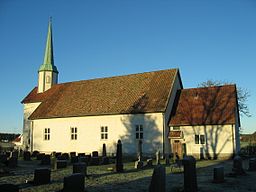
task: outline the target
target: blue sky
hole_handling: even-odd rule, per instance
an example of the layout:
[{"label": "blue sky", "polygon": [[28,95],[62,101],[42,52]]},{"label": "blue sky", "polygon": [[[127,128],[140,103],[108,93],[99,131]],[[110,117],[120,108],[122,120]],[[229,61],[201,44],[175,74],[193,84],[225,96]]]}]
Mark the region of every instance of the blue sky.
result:
[{"label": "blue sky", "polygon": [[209,79],[216,80],[230,81],[249,91],[251,95],[247,103],[252,114],[251,118],[241,117],[243,133],[250,133],[256,131],[256,80],[255,76],[256,66],[256,0],[216,0],[212,1],[200,0],[122,0],[85,0],[81,1],[49,0],[40,1],[26,0],[0,0],[0,59],[1,71],[0,80],[1,84],[0,105],[0,132],[21,132],[23,120],[23,107],[20,102],[37,84],[37,71],[43,60],[48,21],[49,17],[53,16],[53,34],[55,63],[59,71],[59,81],[64,82],[126,74],[179,67],[185,88],[196,87],[200,83]]}]

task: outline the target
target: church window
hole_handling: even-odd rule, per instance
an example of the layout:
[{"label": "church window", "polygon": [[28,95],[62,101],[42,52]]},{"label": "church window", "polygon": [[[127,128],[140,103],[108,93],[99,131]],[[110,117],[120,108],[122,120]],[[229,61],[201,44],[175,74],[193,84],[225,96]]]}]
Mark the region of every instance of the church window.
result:
[{"label": "church window", "polygon": [[101,126],[101,139],[108,139],[108,127],[106,126]]},{"label": "church window", "polygon": [[70,128],[71,132],[71,140],[77,140],[77,127],[72,127]]},{"label": "church window", "polygon": [[195,135],[195,144],[205,144],[205,135]]},{"label": "church window", "polygon": [[136,139],[143,139],[143,125],[139,124],[141,125],[136,125]]},{"label": "church window", "polygon": [[45,128],[44,131],[44,140],[50,140],[50,128]]},{"label": "church window", "polygon": [[50,76],[48,74],[46,77],[46,83],[50,83]]}]

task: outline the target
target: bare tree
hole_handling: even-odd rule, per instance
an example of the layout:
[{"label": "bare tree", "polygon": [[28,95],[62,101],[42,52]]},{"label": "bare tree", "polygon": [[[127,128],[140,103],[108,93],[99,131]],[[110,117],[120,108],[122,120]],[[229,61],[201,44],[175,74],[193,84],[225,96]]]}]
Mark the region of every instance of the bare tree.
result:
[{"label": "bare tree", "polygon": [[[240,87],[237,87],[237,92],[238,106],[240,114],[249,117],[251,116],[247,103],[246,103],[248,99],[250,96],[250,94],[248,90]],[[198,85],[200,87],[207,87],[218,86],[234,84],[235,83],[222,81],[206,80],[208,81],[203,82]]]}]

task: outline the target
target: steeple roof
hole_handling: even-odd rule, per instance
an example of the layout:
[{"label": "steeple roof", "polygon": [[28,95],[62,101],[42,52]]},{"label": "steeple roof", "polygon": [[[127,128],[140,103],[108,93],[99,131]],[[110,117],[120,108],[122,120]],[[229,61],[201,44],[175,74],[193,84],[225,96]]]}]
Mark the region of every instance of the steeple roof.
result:
[{"label": "steeple roof", "polygon": [[48,26],[48,30],[46,46],[45,51],[44,61],[42,65],[40,66],[39,71],[52,71],[58,73],[57,67],[54,64],[53,48],[52,35],[52,23],[51,18],[50,18]]}]

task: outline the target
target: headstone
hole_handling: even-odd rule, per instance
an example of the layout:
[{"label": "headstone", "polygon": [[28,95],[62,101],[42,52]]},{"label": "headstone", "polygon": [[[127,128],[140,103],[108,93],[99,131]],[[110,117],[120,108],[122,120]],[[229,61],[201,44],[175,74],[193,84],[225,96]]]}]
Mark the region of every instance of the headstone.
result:
[{"label": "headstone", "polygon": [[8,159],[11,155],[11,152],[8,151],[6,152],[5,153]]},{"label": "headstone", "polygon": [[51,156],[49,155],[45,155],[42,157],[41,164],[42,165],[51,165]]},{"label": "headstone", "polygon": [[90,161],[89,157],[85,156],[81,156],[79,157],[78,158],[78,162],[83,162],[87,164],[88,166]]},{"label": "headstone", "polygon": [[160,150],[157,150],[156,155],[156,165],[159,165],[160,163]]},{"label": "headstone", "polygon": [[78,153],[78,155],[79,157],[84,156],[85,156],[85,153]]},{"label": "headstone", "polygon": [[100,160],[99,157],[91,157],[90,165],[99,165],[100,164]]},{"label": "headstone", "polygon": [[15,157],[18,158],[18,151],[15,151],[11,152],[11,157]]},{"label": "headstone", "polygon": [[37,157],[37,156],[39,153],[39,151],[33,151],[31,157]]},{"label": "headstone", "polygon": [[84,174],[78,173],[74,173],[76,174],[73,174],[69,176],[64,177],[64,185],[63,192],[84,192],[85,188],[85,178]]},{"label": "headstone", "polygon": [[11,168],[16,168],[18,163],[18,158],[16,157],[10,157],[8,161],[8,167]]},{"label": "headstone", "polygon": [[24,161],[30,161],[31,159],[31,155],[29,151],[24,151],[23,156]]},{"label": "headstone", "polygon": [[220,183],[224,182],[224,167],[223,166],[219,166],[214,168],[213,182],[216,183]]},{"label": "headstone", "polygon": [[6,164],[8,160],[7,159],[7,155],[5,154],[1,154],[0,157],[0,163]]},{"label": "headstone", "polygon": [[57,168],[57,158],[55,156],[51,156],[51,168],[54,170],[58,169]]},{"label": "headstone", "polygon": [[142,169],[143,167],[143,161],[138,161],[140,160],[136,161],[135,162],[135,168],[138,169]]},{"label": "headstone", "polygon": [[57,169],[66,168],[68,163],[67,160],[56,160],[57,167],[56,165]]},{"label": "headstone", "polygon": [[184,170],[184,192],[196,192],[198,188],[197,187],[197,183],[196,166],[196,161],[194,157],[192,156],[187,156],[181,161],[183,162]]},{"label": "headstone", "polygon": [[122,155],[122,145],[121,140],[118,140],[116,154],[116,163],[115,168],[116,172],[122,172],[123,170]]},{"label": "headstone", "polygon": [[76,152],[70,152],[70,157],[75,156],[76,156]]},{"label": "headstone", "polygon": [[61,155],[63,153],[59,152],[55,152],[55,157],[58,159]]},{"label": "headstone", "polygon": [[81,173],[85,175],[87,175],[87,167],[86,163],[74,163],[73,166],[73,174],[76,173]]},{"label": "headstone", "polygon": [[37,155],[37,160],[42,160],[42,159],[45,154],[46,153],[40,153],[38,154]]},{"label": "headstone", "polygon": [[249,161],[249,166],[248,170],[251,171],[256,171],[256,158],[250,158]]},{"label": "headstone", "polygon": [[102,160],[101,164],[104,165],[110,164],[109,163],[109,158],[107,156],[104,156],[103,155]]},{"label": "headstone", "polygon": [[98,151],[93,151],[92,153],[92,157],[98,157]]},{"label": "headstone", "polygon": [[154,169],[153,176],[152,174],[151,182],[149,188],[149,192],[165,192],[166,190],[166,174],[165,167],[164,167],[161,165],[157,165]]},{"label": "headstone", "polygon": [[102,154],[103,157],[106,157],[107,155],[106,149],[106,145],[107,144],[103,143]]},{"label": "headstone", "polygon": [[245,172],[243,168],[242,162],[242,158],[241,157],[237,155],[237,156],[234,157],[233,162],[233,169],[232,169],[235,174],[237,175],[241,175],[245,174]]},{"label": "headstone", "polygon": [[71,160],[72,165],[74,163],[78,163],[78,156],[72,156],[71,157],[70,156]]},{"label": "headstone", "polygon": [[152,167],[153,165],[153,160],[151,159],[147,159],[147,167]]},{"label": "headstone", "polygon": [[142,160],[142,140],[139,140],[138,143],[138,147],[137,156],[139,159],[139,156]]},{"label": "headstone", "polygon": [[34,180],[33,184],[36,185],[41,185],[50,183],[51,177],[51,171],[50,169],[42,168],[37,168],[39,169],[35,169],[34,174]]},{"label": "headstone", "polygon": [[170,159],[169,154],[165,154],[165,163],[166,165],[170,165]]},{"label": "headstone", "polygon": [[69,154],[68,153],[64,153],[61,155],[61,159],[64,160],[69,160]]},{"label": "headstone", "polygon": [[19,187],[17,185],[11,184],[0,184],[0,191],[3,192],[19,192]]}]

